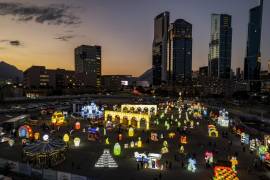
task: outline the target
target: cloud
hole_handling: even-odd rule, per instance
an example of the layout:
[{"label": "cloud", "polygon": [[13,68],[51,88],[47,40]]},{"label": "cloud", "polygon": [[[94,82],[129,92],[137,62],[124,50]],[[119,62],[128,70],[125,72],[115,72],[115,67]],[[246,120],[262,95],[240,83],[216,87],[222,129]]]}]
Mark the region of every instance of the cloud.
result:
[{"label": "cloud", "polygon": [[63,41],[68,41],[76,36],[72,35],[60,35],[56,37],[55,38],[55,39]]},{"label": "cloud", "polygon": [[80,20],[77,16],[73,15],[70,11],[71,7],[64,5],[54,4],[47,6],[42,6],[28,5],[20,3],[4,2],[0,2],[0,15],[5,16],[5,15],[9,15],[14,16],[15,19],[19,21],[34,21],[38,23],[44,23],[56,25],[66,25],[79,24]]},{"label": "cloud", "polygon": [[0,40],[0,43],[7,43],[12,46],[19,47],[19,46],[23,46],[23,43],[21,41],[17,40]]}]

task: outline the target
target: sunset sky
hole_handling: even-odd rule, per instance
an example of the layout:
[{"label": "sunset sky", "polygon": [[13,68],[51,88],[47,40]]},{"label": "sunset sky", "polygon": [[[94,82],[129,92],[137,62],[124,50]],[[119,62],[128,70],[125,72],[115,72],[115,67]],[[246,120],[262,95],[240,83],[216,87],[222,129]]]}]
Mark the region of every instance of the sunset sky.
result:
[{"label": "sunset sky", "polygon": [[[49,68],[59,68],[74,69],[74,48],[82,44],[97,45],[102,45],[102,74],[124,74],[139,75],[151,67],[152,61],[151,57],[153,36],[153,21],[155,16],[164,11],[169,11],[171,15],[171,22],[178,18],[184,19],[193,24],[193,69],[197,70],[200,66],[207,65],[208,57],[208,47],[210,36],[210,17],[211,13],[227,13],[232,15],[233,37],[233,44],[232,67],[234,71],[236,67],[243,67],[246,48],[248,16],[249,9],[258,4],[259,0],[56,0],[0,0],[0,60],[14,65],[23,70],[33,65],[43,65]],[[262,41],[262,63],[263,69],[266,69],[267,60],[270,59],[270,1],[266,0],[264,7]]]}]

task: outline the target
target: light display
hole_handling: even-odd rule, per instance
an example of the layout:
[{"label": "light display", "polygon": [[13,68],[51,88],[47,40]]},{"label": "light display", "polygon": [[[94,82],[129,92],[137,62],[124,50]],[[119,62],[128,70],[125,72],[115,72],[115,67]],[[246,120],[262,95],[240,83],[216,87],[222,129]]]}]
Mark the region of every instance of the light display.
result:
[{"label": "light display", "polygon": [[168,146],[168,142],[166,141],[164,141],[163,144],[163,146],[161,150],[161,154],[164,154],[169,152]]},{"label": "light display", "polygon": [[264,143],[268,148],[270,145],[270,135],[265,135],[264,138]]},{"label": "light display", "polygon": [[79,147],[80,145],[80,141],[81,141],[79,137],[75,137],[74,140],[74,145],[75,147]]},{"label": "light display", "polygon": [[184,154],[184,146],[182,144],[179,149],[179,153],[182,154]]},{"label": "light display", "polygon": [[140,137],[139,136],[137,143],[137,147],[140,148],[142,147],[142,142]]},{"label": "light display", "polygon": [[161,169],[161,165],[160,161],[162,156],[161,154],[151,153],[150,152],[147,156],[145,153],[140,153],[136,152],[135,151],[134,156],[137,162],[142,162],[147,163],[147,164],[146,168],[147,167],[151,169]]},{"label": "light display", "polygon": [[15,142],[13,139],[9,139],[8,143],[11,148],[14,144]]},{"label": "light display", "polygon": [[104,114],[104,119],[106,124],[108,120],[108,117],[110,117],[112,118],[112,122],[115,122],[116,117],[119,117],[120,119],[119,123],[122,124],[124,123],[124,119],[127,119],[127,123],[126,125],[130,126],[132,124],[132,120],[135,120],[136,126],[137,128],[141,128],[141,121],[145,121],[145,125],[146,125],[145,129],[147,130],[149,129],[150,121],[150,116],[146,114],[134,113],[129,113],[114,111],[108,111],[106,110]]},{"label": "light display", "polygon": [[75,129],[78,130],[81,128],[80,122],[76,122],[75,125]]},{"label": "light display", "polygon": [[81,110],[81,116],[84,118],[90,118],[92,119],[97,118],[101,118],[103,117],[103,113],[104,109],[103,108],[99,108],[96,104],[92,102],[90,105],[83,106]]},{"label": "light display", "polygon": [[262,145],[260,145],[258,149],[258,154],[259,158],[263,161],[265,161],[265,156],[268,150],[268,146]]},{"label": "light display", "polygon": [[41,133],[38,132],[34,133],[34,138],[35,140],[39,140],[40,136],[40,134]]},{"label": "light display", "polygon": [[43,136],[43,141],[48,141],[49,140],[49,136],[50,135],[46,134],[44,135]]},{"label": "light display", "polygon": [[183,144],[187,144],[187,136],[180,136],[180,143]]},{"label": "light display", "polygon": [[121,153],[121,147],[119,143],[115,143],[114,148],[114,154],[115,156],[119,156]]},{"label": "light display", "polygon": [[68,141],[69,143],[69,139],[70,139],[68,134],[64,134],[63,139],[63,141],[67,143]]},{"label": "light display", "polygon": [[226,112],[224,108],[223,110],[219,111],[218,124],[223,127],[228,127],[229,125],[230,120],[229,119],[227,110]]},{"label": "light display", "polygon": [[122,141],[123,137],[121,133],[119,133],[118,136],[118,141]]},{"label": "light display", "polygon": [[197,168],[196,169],[196,164],[197,164],[196,160],[192,158],[189,158],[188,161],[188,166],[187,167],[188,171],[195,172]]},{"label": "light display", "polygon": [[33,136],[33,132],[31,127],[28,125],[25,125],[21,126],[18,130],[20,139],[21,138],[31,138]]},{"label": "light display", "polygon": [[134,135],[134,128],[130,127],[128,131],[128,135],[129,137],[133,137]]},{"label": "light display", "polygon": [[212,165],[213,163],[213,153],[211,152],[206,151],[205,154],[205,160],[207,164]]},{"label": "light display", "polygon": [[174,138],[176,134],[173,132],[172,132],[168,134],[168,136],[170,139]]},{"label": "light display", "polygon": [[105,144],[108,145],[110,144],[108,136],[105,140]]},{"label": "light display", "polygon": [[236,157],[234,156],[233,155],[230,161],[231,163],[231,167],[234,172],[236,172],[236,166],[238,165],[238,161]]},{"label": "light display", "polygon": [[157,142],[158,140],[158,134],[156,133],[152,133],[151,131],[151,135],[150,139],[153,141]]},{"label": "light display", "polygon": [[213,179],[216,180],[239,180],[239,178],[237,176],[236,172],[233,171],[230,167],[220,166],[215,166],[214,169],[214,175]]},{"label": "light display", "polygon": [[157,105],[151,105],[135,104],[122,104],[121,107],[121,111],[124,112],[125,110],[130,111],[134,110],[136,111],[140,111],[142,110],[145,111],[145,109],[150,116],[152,113],[155,115],[157,114]]},{"label": "light display", "polygon": [[134,148],[135,144],[134,141],[131,141],[130,143],[130,147],[133,148]]},{"label": "light display", "polygon": [[112,156],[111,157],[110,150],[108,149],[104,149],[103,153],[99,158],[97,162],[95,163],[95,167],[100,168],[114,168],[118,167],[117,163],[115,161]]},{"label": "light display", "polygon": [[241,134],[241,143],[248,144],[249,144],[249,134],[247,134],[243,132]]},{"label": "light display", "polygon": [[251,141],[250,139],[250,144],[249,148],[251,152],[252,150],[252,152],[257,150],[257,146],[258,148],[261,144],[261,142],[257,139],[253,139]]},{"label": "light display", "polygon": [[219,134],[215,126],[213,125],[208,125],[208,133],[209,137],[218,137],[219,135]]},{"label": "light display", "polygon": [[51,119],[52,124],[58,126],[63,125],[65,122],[65,117],[61,111],[55,111],[52,116]]}]

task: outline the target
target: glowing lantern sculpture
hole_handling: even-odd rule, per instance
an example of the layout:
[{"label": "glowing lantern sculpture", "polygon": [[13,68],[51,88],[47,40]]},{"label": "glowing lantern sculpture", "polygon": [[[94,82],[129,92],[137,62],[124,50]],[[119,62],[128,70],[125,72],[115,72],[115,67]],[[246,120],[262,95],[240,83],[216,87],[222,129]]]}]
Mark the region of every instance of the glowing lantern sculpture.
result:
[{"label": "glowing lantern sculpture", "polygon": [[63,139],[63,141],[67,143],[68,141],[69,143],[69,139],[70,139],[68,134],[64,134]]},{"label": "glowing lantern sculpture", "polygon": [[50,135],[46,134],[44,135],[43,136],[43,141],[48,141],[49,140],[49,136]]},{"label": "glowing lantern sculpture", "polygon": [[9,139],[8,143],[11,148],[14,144],[15,142],[13,139]]},{"label": "glowing lantern sculpture", "polygon": [[230,161],[231,163],[231,167],[234,172],[236,172],[236,166],[238,165],[238,161],[236,157],[233,156]]},{"label": "glowing lantern sculpture", "polygon": [[121,147],[119,143],[116,143],[114,146],[114,154],[115,156],[119,156],[121,153]]},{"label": "glowing lantern sculpture", "polygon": [[184,147],[185,146],[181,145],[179,151],[180,154],[184,154]]},{"label": "glowing lantern sculpture", "polygon": [[218,137],[219,135],[219,134],[215,126],[213,125],[208,125],[208,133],[209,137]]},{"label": "glowing lantern sculpture", "polygon": [[219,166],[215,166],[214,171],[214,178],[212,179],[217,180],[239,180],[239,178],[237,176],[236,172],[235,172],[230,168],[232,167]]},{"label": "glowing lantern sculpture", "polygon": [[128,135],[129,137],[133,137],[134,135],[134,128],[130,127],[128,131]]},{"label": "glowing lantern sculpture", "polygon": [[83,106],[81,110],[81,116],[84,118],[90,118],[92,119],[97,118],[101,118],[103,117],[103,113],[104,109],[103,108],[99,108],[96,104],[92,102],[90,105]]},{"label": "glowing lantern sculpture", "polygon": [[169,152],[168,146],[168,142],[166,141],[164,141],[163,144],[163,146],[161,150],[161,154],[164,154]]},{"label": "glowing lantern sculpture", "polygon": [[206,151],[205,154],[205,160],[207,164],[212,165],[213,163],[213,153],[211,152]]},{"label": "glowing lantern sculpture", "polygon": [[31,138],[33,136],[33,132],[31,127],[27,125],[25,125],[21,126],[18,130],[20,139],[21,138]]},{"label": "glowing lantern sculpture", "polygon": [[40,134],[41,133],[38,132],[34,133],[34,138],[35,140],[39,140],[40,136]]},{"label": "glowing lantern sculpture", "polygon": [[142,147],[142,142],[140,137],[139,136],[137,143],[137,147],[140,148]]},{"label": "glowing lantern sculpture", "polygon": [[241,143],[248,144],[249,144],[249,135],[243,132],[241,134]]},{"label": "glowing lantern sculpture", "polygon": [[78,130],[81,128],[80,122],[76,122],[75,125],[75,129]]},{"label": "glowing lantern sculpture", "polygon": [[108,136],[105,140],[105,144],[108,145],[110,144]]},{"label": "glowing lantern sculpture", "polygon": [[151,137],[150,138],[151,140],[156,142],[157,140],[158,142],[158,134],[156,133],[152,133],[151,131]]},{"label": "glowing lantern sculpture", "polygon": [[80,138],[76,137],[75,139],[74,137],[74,145],[75,147],[79,147],[80,145],[80,140],[81,142]]},{"label": "glowing lantern sculpture", "polygon": [[180,139],[180,143],[183,144],[187,144],[187,136],[181,136]]},{"label": "glowing lantern sculpture", "polygon": [[65,118],[64,114],[60,111],[55,111],[52,116],[51,121],[53,125],[59,126],[64,124],[65,122]]},{"label": "glowing lantern sculpture", "polygon": [[188,171],[195,172],[197,168],[196,167],[197,162],[196,161],[195,159],[189,158],[188,161],[188,166],[187,167]]},{"label": "glowing lantern sculpture", "polygon": [[133,148],[134,148],[135,144],[134,141],[131,141],[130,143],[130,147]]}]

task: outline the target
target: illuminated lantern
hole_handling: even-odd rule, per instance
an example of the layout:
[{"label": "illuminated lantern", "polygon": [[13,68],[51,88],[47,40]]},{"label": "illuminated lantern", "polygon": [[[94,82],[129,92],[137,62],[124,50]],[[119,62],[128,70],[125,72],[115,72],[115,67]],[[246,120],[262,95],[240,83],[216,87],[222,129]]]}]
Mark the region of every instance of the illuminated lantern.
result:
[{"label": "illuminated lantern", "polygon": [[206,163],[211,165],[212,163],[213,165],[213,153],[211,152],[206,151],[205,154],[205,159]]},{"label": "illuminated lantern", "polygon": [[158,137],[157,133],[151,133],[151,140],[156,142],[157,140],[158,142]]},{"label": "illuminated lantern", "polygon": [[233,156],[230,161],[231,163],[231,167],[234,172],[236,172],[236,165],[238,165],[238,159],[237,161],[236,157]]},{"label": "illuminated lantern", "polygon": [[68,141],[69,143],[69,139],[70,139],[68,134],[64,134],[63,139],[63,141],[67,143]]},{"label": "illuminated lantern", "polygon": [[65,121],[65,118],[63,113],[59,111],[57,111],[53,113],[51,120],[52,124],[58,126],[63,125]]},{"label": "illuminated lantern", "polygon": [[235,172],[230,168],[232,167],[219,166],[215,166],[214,171],[214,178],[212,179],[219,180],[239,180],[239,178],[237,176],[236,172]]},{"label": "illuminated lantern", "polygon": [[134,148],[135,144],[134,141],[131,141],[130,143],[130,147],[133,148]]},{"label": "illuminated lantern", "polygon": [[14,144],[15,142],[13,139],[9,139],[8,143],[11,148]]},{"label": "illuminated lantern", "polygon": [[31,138],[33,135],[32,128],[31,127],[27,125],[25,125],[21,126],[18,130],[20,139],[21,138]]},{"label": "illuminated lantern", "polygon": [[80,122],[76,122],[75,125],[75,129],[78,130],[81,128]]},{"label": "illuminated lantern", "polygon": [[173,132],[172,132],[168,134],[169,138],[171,139],[175,137],[175,133]]},{"label": "illuminated lantern", "polygon": [[45,134],[44,136],[43,134],[43,141],[48,141],[49,139],[49,135]]},{"label": "illuminated lantern", "polygon": [[179,151],[179,153],[183,154],[184,152],[184,147],[185,146],[181,145]]},{"label": "illuminated lantern", "polygon": [[187,144],[187,136],[181,136],[180,139],[180,143],[183,144]]},{"label": "illuminated lantern", "polygon": [[38,132],[34,133],[34,138],[35,140],[39,140],[40,136],[40,134],[41,133]]},{"label": "illuminated lantern", "polygon": [[79,147],[80,145],[80,138],[76,137],[75,139],[74,137],[74,143],[75,147]]},{"label": "illuminated lantern", "polygon": [[122,141],[122,137],[123,138],[121,133],[119,133],[118,136],[118,141]]},{"label": "illuminated lantern", "polygon": [[128,135],[129,137],[133,137],[134,135],[134,128],[130,127],[128,131]]},{"label": "illuminated lantern", "polygon": [[110,144],[108,136],[105,141],[105,144],[108,145]]},{"label": "illuminated lantern", "polygon": [[142,142],[140,137],[139,136],[137,143],[137,147],[140,148],[142,147]]},{"label": "illuminated lantern", "polygon": [[195,159],[189,158],[188,161],[188,166],[187,167],[188,171],[195,172],[197,168],[196,167],[196,163],[197,163]]},{"label": "illuminated lantern", "polygon": [[121,153],[121,147],[119,143],[116,143],[114,146],[114,154],[115,156],[119,156]]}]

